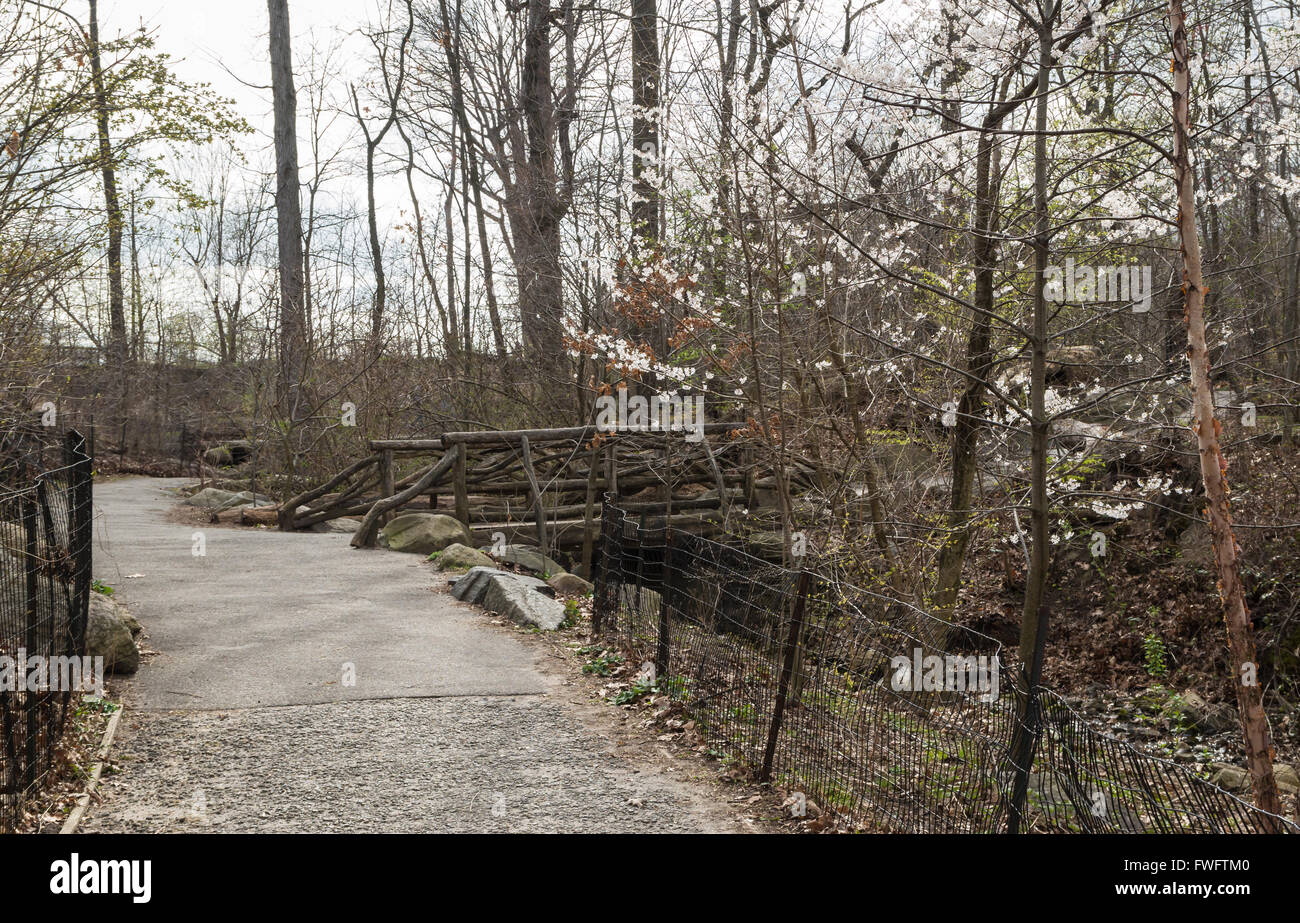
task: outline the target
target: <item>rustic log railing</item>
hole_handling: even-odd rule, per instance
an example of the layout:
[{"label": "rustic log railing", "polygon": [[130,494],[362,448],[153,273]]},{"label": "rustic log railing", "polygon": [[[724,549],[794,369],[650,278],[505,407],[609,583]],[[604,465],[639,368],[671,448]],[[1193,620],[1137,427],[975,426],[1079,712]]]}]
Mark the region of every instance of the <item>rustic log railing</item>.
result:
[{"label": "rustic log railing", "polygon": [[[488,544],[495,533],[503,533],[508,541],[535,540],[543,550],[567,549],[579,555],[588,573],[600,522],[602,493],[620,497],[655,487],[654,497],[624,502],[625,508],[669,520],[675,528],[715,535],[730,516],[733,504],[753,499],[754,474],[745,467],[753,455],[738,438],[723,438],[714,446],[707,437],[732,433],[742,424],[704,423],[704,438],[690,443],[663,429],[623,430],[610,434],[594,426],[498,431],[448,432],[436,437],[370,440],[370,453],[320,485],[291,498],[275,515],[282,531],[300,530],[341,517],[364,517],[351,543],[357,547],[373,547],[379,527],[394,513],[424,496],[430,509],[439,509],[439,498],[451,496],[451,513],[469,528],[477,544]],[[410,460],[437,455],[432,464],[411,469]],[[674,451],[683,462],[664,464]]]}]

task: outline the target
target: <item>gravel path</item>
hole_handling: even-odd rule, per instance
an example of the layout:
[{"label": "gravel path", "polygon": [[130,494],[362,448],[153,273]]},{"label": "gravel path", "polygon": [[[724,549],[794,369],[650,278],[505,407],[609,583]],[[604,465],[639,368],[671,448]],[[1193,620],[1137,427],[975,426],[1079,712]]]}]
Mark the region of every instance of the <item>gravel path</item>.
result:
[{"label": "gravel path", "polygon": [[[490,625],[484,616],[434,588],[436,574],[414,556],[352,550],[345,536],[204,528],[206,559],[193,558],[193,526],[167,520],[173,501],[159,480],[135,478],[97,486],[96,576],[115,586],[161,653],[116,690],[128,704],[114,752],[115,769],[102,784],[103,803],[92,808],[81,828],[85,832],[216,832],[406,831],[421,832],[731,832],[747,828],[710,789],[669,766],[628,759],[614,747],[613,720],[576,701],[534,647]],[[344,662],[356,666],[356,686],[338,681]]]}]

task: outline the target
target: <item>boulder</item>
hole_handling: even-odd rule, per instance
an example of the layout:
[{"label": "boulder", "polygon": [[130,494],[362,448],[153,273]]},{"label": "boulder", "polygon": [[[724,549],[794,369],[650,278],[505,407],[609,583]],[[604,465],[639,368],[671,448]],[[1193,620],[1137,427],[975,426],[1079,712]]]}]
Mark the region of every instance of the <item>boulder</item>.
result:
[{"label": "boulder", "polygon": [[228,501],[217,508],[217,512],[252,507],[264,507],[274,505],[273,501],[266,496],[247,491],[235,493]]},{"label": "boulder", "polygon": [[1238,793],[1249,790],[1251,786],[1249,774],[1244,768],[1225,763],[1213,763],[1211,767],[1213,771],[1210,778],[1210,783],[1228,791]]},{"label": "boulder", "polygon": [[543,630],[555,630],[563,624],[566,616],[564,605],[542,592],[551,592],[550,588],[541,580],[493,568],[479,566],[473,568],[452,583],[452,595],[458,599],[483,606],[521,624],[531,625]]},{"label": "boulder", "polygon": [[1214,567],[1214,555],[1210,533],[1207,524],[1196,522],[1183,531],[1178,540],[1178,544],[1182,558],[1187,563],[1192,566],[1208,569]]},{"label": "boulder", "polygon": [[463,544],[453,543],[439,552],[435,552],[429,556],[439,571],[466,571],[475,567],[485,567],[492,568],[494,564],[493,560],[487,555]]},{"label": "boulder", "polygon": [[557,594],[569,596],[583,596],[590,595],[594,589],[593,585],[586,580],[572,573],[564,573],[550,577],[546,582]]},{"label": "boulder", "polygon": [[127,622],[121,618],[120,609],[112,599],[100,593],[92,592],[90,602],[86,632],[86,654],[92,657],[103,657],[105,673],[131,674],[138,670],[140,661],[139,652]]},{"label": "boulder", "polygon": [[1047,350],[1045,355],[1046,363],[1045,373],[1048,381],[1060,381],[1073,382],[1086,381],[1096,377],[1098,373],[1097,365],[1101,358],[1101,351],[1097,346],[1086,345],[1082,346],[1063,346]]},{"label": "boulder", "polygon": [[360,529],[360,522],[356,519],[340,518],[317,523],[308,527],[307,531],[322,533],[354,533]]},{"label": "boulder", "polygon": [[236,466],[243,464],[252,454],[252,444],[245,440],[237,440],[232,442],[210,448],[204,452],[203,458],[206,463],[215,467]]},{"label": "boulder", "polygon": [[498,561],[513,564],[535,573],[550,576],[566,573],[565,568],[536,549],[529,546],[516,544],[505,546],[497,550],[483,549]]},{"label": "boulder", "polygon": [[427,555],[456,543],[469,545],[472,539],[469,531],[459,520],[444,514],[418,513],[405,513],[395,517],[380,530],[379,539],[381,545],[395,551]]},{"label": "boulder", "polygon": [[1274,763],[1274,772],[1279,790],[1284,794],[1295,794],[1300,793],[1300,776],[1292,765],[1283,763]]},{"label": "boulder", "polygon": [[1212,705],[1194,691],[1188,690],[1171,698],[1165,708],[1165,715],[1177,723],[1206,735],[1220,733],[1234,729],[1238,724],[1237,714],[1231,707],[1223,704]]},{"label": "boulder", "polygon": [[198,508],[219,510],[227,508],[232,502],[240,502],[236,498],[241,495],[234,492],[213,487],[208,487],[199,491],[183,501],[183,505],[193,506]]}]

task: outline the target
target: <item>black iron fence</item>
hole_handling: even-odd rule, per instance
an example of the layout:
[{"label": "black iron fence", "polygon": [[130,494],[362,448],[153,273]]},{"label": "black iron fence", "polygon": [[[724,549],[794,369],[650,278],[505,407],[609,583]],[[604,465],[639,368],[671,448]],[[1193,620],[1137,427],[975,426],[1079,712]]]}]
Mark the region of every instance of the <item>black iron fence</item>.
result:
[{"label": "black iron fence", "polygon": [[792,795],[791,810],[829,811],[853,826],[880,832],[1253,832],[1300,829],[1211,784],[1185,767],[1151,756],[1096,730],[1048,689],[1018,692],[995,639],[932,617],[920,609],[840,580],[770,564],[729,545],[636,521],[607,498],[602,526],[603,561],[597,584],[593,632],[614,639],[635,660],[654,663],[653,688],[682,704],[695,720],[710,748]]},{"label": "black iron fence", "polygon": [[20,825],[26,801],[38,790],[52,767],[72,699],[71,679],[79,670],[84,655],[91,579],[92,471],[86,441],[77,431],[69,431],[60,443],[37,431],[10,433],[0,441],[0,687],[0,831],[11,831]]}]

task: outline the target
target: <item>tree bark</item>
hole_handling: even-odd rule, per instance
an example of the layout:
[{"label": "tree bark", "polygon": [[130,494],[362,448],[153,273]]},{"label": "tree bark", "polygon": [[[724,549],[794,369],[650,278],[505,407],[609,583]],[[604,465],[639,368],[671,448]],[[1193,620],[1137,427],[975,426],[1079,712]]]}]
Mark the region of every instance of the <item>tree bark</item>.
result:
[{"label": "tree bark", "polygon": [[[1207,286],[1203,282],[1200,249],[1195,220],[1194,176],[1190,155],[1190,84],[1188,40],[1182,0],[1170,0],[1169,15],[1172,36],[1174,167],[1178,204],[1178,227],[1183,267],[1183,287],[1194,410],[1194,425],[1207,501],[1207,514],[1228,638],[1229,658],[1244,734],[1248,765],[1257,808],[1281,816],[1281,805],[1272,764],[1272,746],[1258,678],[1253,627],[1244,599],[1244,590],[1237,564],[1237,544],[1233,535],[1226,467],[1219,443],[1220,425],[1214,415],[1204,311]],[[1276,821],[1266,821],[1263,826],[1271,832],[1281,832]]]},{"label": "tree bark", "polygon": [[95,102],[96,130],[108,228],[107,257],[110,327],[108,361],[117,378],[114,429],[125,425],[128,342],[125,316],[122,260],[124,217],[117,185],[115,165],[112,151],[109,121],[109,103],[101,59],[97,0],[89,0],[90,59]]},{"label": "tree bark", "polygon": [[279,393],[282,410],[290,420],[297,420],[303,411],[301,393],[305,371],[306,350],[303,307],[304,287],[303,254],[296,126],[296,93],[293,76],[289,18],[287,0],[267,0],[270,26],[269,38],[274,118],[274,144],[276,160],[276,200],[280,293]]}]

